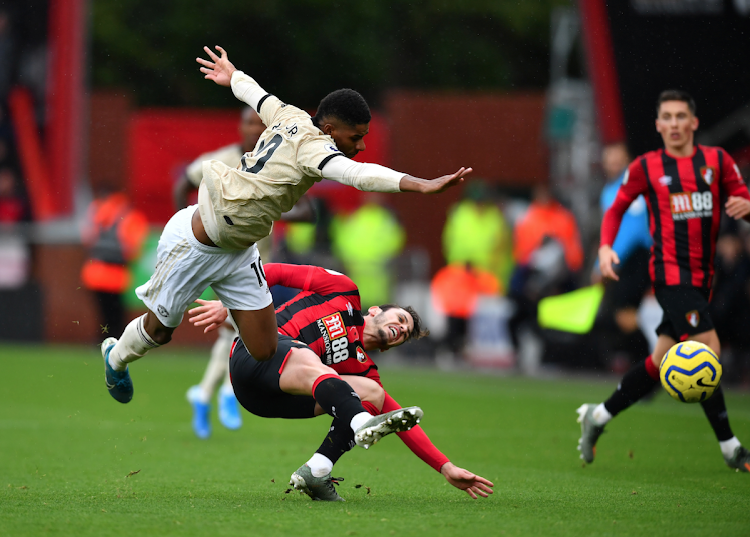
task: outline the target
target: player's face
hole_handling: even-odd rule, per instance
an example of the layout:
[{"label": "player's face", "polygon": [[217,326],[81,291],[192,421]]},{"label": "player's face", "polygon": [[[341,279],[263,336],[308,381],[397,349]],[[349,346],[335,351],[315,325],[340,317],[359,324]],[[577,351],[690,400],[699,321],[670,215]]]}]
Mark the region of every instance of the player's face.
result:
[{"label": "player's face", "polygon": [[656,130],[661,134],[666,149],[671,153],[680,155],[684,150],[688,149],[692,152],[692,148],[694,133],[698,126],[698,118],[691,113],[688,103],[681,101],[665,101],[660,105],[656,122]]},{"label": "player's face", "polygon": [[243,149],[247,151],[252,151],[261,135],[265,131],[265,126],[258,115],[254,113],[252,113],[242,120],[239,127]]},{"label": "player's face", "polygon": [[368,310],[373,317],[368,328],[374,332],[378,341],[378,346],[382,351],[402,344],[410,337],[414,327],[414,323],[410,314],[402,308],[392,308],[384,311],[375,305]]},{"label": "player's face", "polygon": [[369,123],[353,126],[348,125],[336,119],[332,119],[323,126],[323,131],[332,137],[338,149],[348,158],[353,158],[360,152],[365,150],[364,136],[368,135],[369,129]]}]

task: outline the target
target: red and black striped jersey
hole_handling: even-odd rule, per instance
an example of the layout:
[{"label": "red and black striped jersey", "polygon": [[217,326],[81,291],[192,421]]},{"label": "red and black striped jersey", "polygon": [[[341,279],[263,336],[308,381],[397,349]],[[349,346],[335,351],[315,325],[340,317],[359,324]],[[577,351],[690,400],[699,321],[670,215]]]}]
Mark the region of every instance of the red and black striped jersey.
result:
[{"label": "red and black striped jersey", "polygon": [[710,288],[714,271],[714,257],[722,210],[728,196],[739,196],[750,200],[750,195],[737,166],[729,154],[722,148],[696,145],[692,156],[675,158],[662,149],[644,154],[633,161],[629,167],[614,203],[605,214],[601,229],[601,245],[612,245],[624,214],[632,201],[642,194],[646,200],[649,212],[651,234],[654,242],[651,250],[650,275],[654,285],[689,285],[701,288]]},{"label": "red and black striped jersey", "polygon": [[[343,274],[318,267],[275,263],[264,265],[268,286],[281,285],[302,290],[299,294],[276,310],[277,323],[279,332],[306,343],[322,360],[339,374],[366,376],[383,386],[376,365],[364,350],[362,340],[364,325],[358,288],[352,280]],[[450,460],[434,446],[419,425],[408,431],[397,433],[403,442],[421,459],[437,471]],[[382,412],[388,412],[402,407],[386,392]]]},{"label": "red and black striped jersey", "polygon": [[268,286],[280,285],[302,290],[299,294],[275,310],[279,332],[299,340],[306,344],[320,357],[322,362],[341,374],[367,376],[382,385],[376,365],[364,350],[362,341],[364,325],[358,288],[350,278],[337,272],[319,267],[276,263],[264,264]]}]

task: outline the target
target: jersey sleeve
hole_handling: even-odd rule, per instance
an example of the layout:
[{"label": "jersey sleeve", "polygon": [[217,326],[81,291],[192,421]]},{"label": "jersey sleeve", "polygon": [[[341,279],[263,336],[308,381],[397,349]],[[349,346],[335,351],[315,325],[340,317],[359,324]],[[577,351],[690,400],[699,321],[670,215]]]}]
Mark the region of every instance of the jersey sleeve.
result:
[{"label": "jersey sleeve", "polygon": [[277,285],[308,291],[323,295],[337,292],[358,291],[356,284],[347,276],[338,272],[314,266],[276,263],[264,264],[264,269],[269,287]]},{"label": "jersey sleeve", "polygon": [[380,165],[369,163],[359,163],[345,157],[332,159],[326,162],[321,170],[323,177],[355,188],[362,191],[393,193],[400,192],[400,181],[406,174]]},{"label": "jersey sleeve", "polygon": [[281,112],[285,105],[281,100],[266,91],[251,77],[241,71],[237,70],[232,75],[230,84],[235,97],[249,105],[257,112],[263,123],[267,126],[272,125],[277,114]]},{"label": "jersey sleeve", "polygon": [[[434,469],[439,472],[444,464],[450,460],[434,446],[419,424],[408,431],[397,433],[399,437],[414,454]],[[386,391],[382,412],[388,412],[402,408]]]},{"label": "jersey sleeve", "polygon": [[623,216],[628,209],[631,203],[640,195],[646,193],[648,184],[641,159],[631,163],[623,179],[623,181],[611,206],[605,213],[602,223],[601,230],[600,246],[608,245],[612,246],[617,235]]},{"label": "jersey sleeve", "polygon": [[733,159],[726,151],[722,151],[722,186],[726,195],[742,197],[750,200],[750,193],[741,175],[739,168]]}]

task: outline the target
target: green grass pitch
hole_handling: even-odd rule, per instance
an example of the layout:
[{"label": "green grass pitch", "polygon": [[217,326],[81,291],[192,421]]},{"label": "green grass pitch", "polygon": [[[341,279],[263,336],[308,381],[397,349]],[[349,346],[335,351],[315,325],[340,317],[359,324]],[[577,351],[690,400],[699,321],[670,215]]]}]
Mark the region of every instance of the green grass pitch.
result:
[{"label": "green grass pitch", "polygon": [[[202,442],[193,436],[185,390],[200,379],[206,360],[205,352],[159,349],[132,367],[136,398],[128,405],[117,404],[106,392],[98,348],[2,346],[0,350],[0,535],[214,535],[329,535],[333,536],[448,535],[659,536],[750,535],[750,475],[728,470],[699,405],[678,404],[663,393],[653,403],[637,405],[614,420],[599,442],[597,462],[584,468],[575,448],[579,434],[575,410],[583,402],[599,402],[610,393],[615,381],[548,380],[404,369],[382,370],[385,387],[403,405],[419,404],[426,411],[422,424],[434,443],[456,463],[495,482],[495,495],[474,501],[416,458],[394,435],[368,451],[356,448],[340,461],[333,474],[346,478],[338,490],[348,501],[340,505],[314,502],[296,492],[285,493],[290,474],[314,452],[328,428],[329,417],[297,421],[265,420],[245,414],[241,431],[224,431],[216,421],[212,439]],[[731,423],[739,439],[750,444],[750,394],[727,393]]]}]

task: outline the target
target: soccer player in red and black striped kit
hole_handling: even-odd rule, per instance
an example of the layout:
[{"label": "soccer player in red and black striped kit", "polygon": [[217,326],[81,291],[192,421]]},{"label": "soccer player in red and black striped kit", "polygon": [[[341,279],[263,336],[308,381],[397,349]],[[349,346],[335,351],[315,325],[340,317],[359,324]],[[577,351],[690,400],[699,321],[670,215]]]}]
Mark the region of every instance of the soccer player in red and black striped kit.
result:
[{"label": "soccer player in red and black striped kit", "polygon": [[[261,417],[296,419],[315,417],[326,412],[335,416],[324,442],[309,461],[292,474],[292,485],[317,500],[342,501],[333,487],[332,467],[344,453],[353,447],[355,437],[344,404],[352,407],[350,414],[365,409],[372,415],[397,412],[401,407],[383,388],[377,366],[366,353],[379,350],[384,351],[427,334],[416,311],[393,305],[373,306],[363,316],[358,288],[352,280],[343,274],[317,267],[273,263],[265,265],[265,276],[270,287],[277,285],[301,289],[299,294],[276,310],[279,339],[277,352],[269,361],[255,361],[239,339],[233,349],[230,360],[231,381],[237,398],[246,410]],[[420,426],[398,432],[399,437],[421,459],[444,476],[450,484],[466,492],[474,498],[492,493],[492,482],[454,465],[431,442]],[[208,330],[219,326],[226,318],[226,311],[218,301],[199,301],[203,306],[190,311],[191,322]],[[340,398],[335,409],[327,408],[321,396],[326,396],[328,382],[351,386],[343,395],[354,395],[349,401]]]},{"label": "soccer player in red and black striped kit", "polygon": [[[630,369],[609,399],[600,404],[584,404],[578,410],[582,433],[579,443],[582,458],[588,463],[593,462],[595,445],[607,422],[647,394],[659,381],[659,367],[666,352],[678,341],[693,340],[706,344],[719,355],[720,343],[708,311],[714,267],[715,250],[722,209],[733,219],[747,218],[750,213],[750,194],[733,159],[721,148],[694,144],[694,133],[698,127],[695,103],[691,96],[680,90],[666,90],[660,94],[657,104],[656,129],[663,138],[664,148],[644,154],[631,163],[612,207],[606,212],[602,223],[599,259],[602,275],[613,280],[619,279],[612,266],[620,262],[612,248],[622,217],[632,201],[642,194],[647,201],[653,244],[650,261],[650,274],[656,297],[664,312],[662,321],[656,330],[658,338],[653,354]],[[733,434],[729,424],[723,393],[720,386],[710,398],[700,403],[715,433],[727,466],[750,473],[750,454]]]}]

